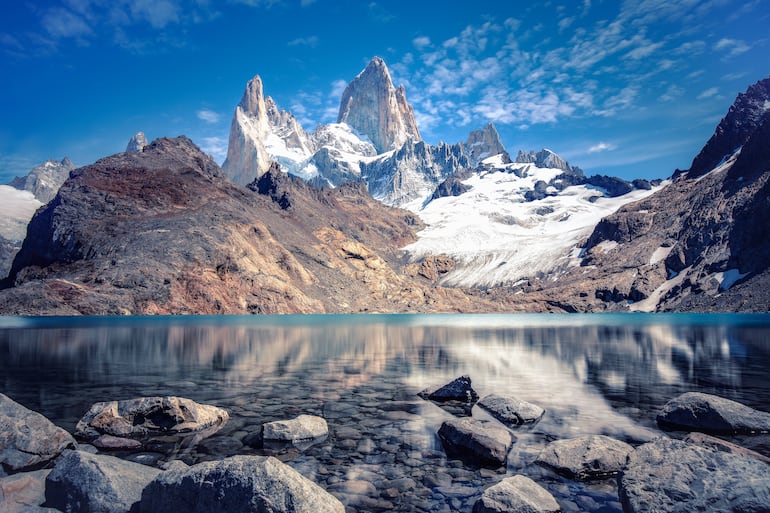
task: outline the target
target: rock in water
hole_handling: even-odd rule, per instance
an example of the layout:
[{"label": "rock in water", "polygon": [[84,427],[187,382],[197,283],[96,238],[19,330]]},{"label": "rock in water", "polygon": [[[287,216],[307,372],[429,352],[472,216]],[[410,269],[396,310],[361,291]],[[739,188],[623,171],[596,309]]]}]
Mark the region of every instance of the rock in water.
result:
[{"label": "rock in water", "polygon": [[482,497],[474,504],[473,513],[555,513],[561,510],[560,506],[549,492],[529,478],[522,475],[518,475],[504,479],[483,491]]},{"label": "rock in water", "polygon": [[684,439],[685,442],[702,446],[714,450],[751,457],[770,464],[770,458],[752,450],[721,439],[702,433],[694,432],[687,435]]},{"label": "rock in water", "polygon": [[770,432],[770,413],[759,411],[737,402],[717,396],[696,392],[691,392],[680,395],[666,404],[657,417],[658,425],[666,429],[730,434],[745,433],[765,433]]},{"label": "rock in water", "polygon": [[504,464],[508,453],[514,441],[513,435],[506,429],[498,425],[468,418],[446,420],[439,429],[438,434],[448,452],[453,453],[465,461],[478,462],[485,465],[500,466]]},{"label": "rock in water", "polygon": [[140,506],[140,513],[166,513],[183,509],[187,513],[328,513],[344,513],[345,509],[340,501],[287,465],[272,457],[250,456],[234,456],[218,462],[204,462],[183,470],[170,470],[160,475],[144,489]]},{"label": "rock in water", "polygon": [[0,466],[9,473],[32,469],[43,465],[56,457],[65,449],[76,445],[75,441],[70,434],[63,429],[56,426],[43,416],[24,407],[3,394],[0,394]]},{"label": "rock in water", "polygon": [[457,401],[474,402],[478,400],[478,393],[471,387],[471,378],[465,375],[455,379],[451,382],[436,389],[429,388],[420,393],[421,397],[436,401]]},{"label": "rock in water", "polygon": [[515,426],[523,424],[533,423],[539,421],[545,413],[544,409],[531,403],[509,396],[501,396],[493,394],[483,397],[477,404],[498,420],[509,426]]},{"label": "rock in water", "polygon": [[623,442],[601,435],[589,435],[566,440],[559,440],[549,443],[543,450],[536,460],[539,464],[552,468],[558,473],[574,479],[591,479],[605,477],[619,473],[624,467],[628,454],[633,451],[633,447]]},{"label": "rock in water", "polygon": [[661,438],[639,447],[629,455],[628,461],[619,481],[619,491],[624,513],[688,513],[697,511],[720,512],[770,512],[770,467],[764,463],[749,457],[711,450],[676,440]]},{"label": "rock in water", "polygon": [[46,505],[70,513],[123,513],[134,511],[142,495],[142,490],[162,472],[157,469],[110,456],[89,454],[81,451],[66,451],[46,480]]},{"label": "rock in water", "polygon": [[140,131],[135,134],[129,141],[126,148],[126,152],[131,153],[137,153],[143,151],[144,147],[148,145],[148,142],[146,138],[144,133]]},{"label": "rock in water", "polygon": [[230,416],[225,410],[209,405],[199,404],[189,399],[170,396],[168,397],[145,397],[127,400],[95,403],[78,423],[75,430],[76,436],[91,439],[107,434],[118,437],[137,436],[163,432],[165,433],[197,431],[226,422]]},{"label": "rock in water", "polygon": [[263,436],[265,440],[296,441],[300,441],[314,439],[328,436],[328,426],[326,420],[320,417],[309,415],[300,415],[294,419],[278,421],[267,423],[263,426]]}]

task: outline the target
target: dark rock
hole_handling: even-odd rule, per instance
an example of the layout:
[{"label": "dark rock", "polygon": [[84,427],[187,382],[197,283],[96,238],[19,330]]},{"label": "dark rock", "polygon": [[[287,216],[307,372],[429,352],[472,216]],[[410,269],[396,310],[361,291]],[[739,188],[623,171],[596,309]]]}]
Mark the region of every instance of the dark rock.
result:
[{"label": "dark rock", "polygon": [[483,397],[477,404],[501,422],[509,426],[515,426],[523,424],[535,423],[541,419],[545,412],[543,408],[528,402],[509,396],[502,396],[493,394]]},{"label": "dark rock", "polygon": [[619,494],[625,513],[687,513],[698,511],[759,513],[770,511],[770,466],[752,458],[713,450],[676,440],[661,438],[638,447],[631,453],[619,481]]},{"label": "dark rock", "polygon": [[657,417],[658,425],[665,429],[689,431],[700,431],[715,434],[762,433],[770,432],[770,413],[752,409],[740,403],[722,397],[696,392],[688,392],[666,403]]},{"label": "dark rock", "polygon": [[63,429],[56,426],[43,416],[26,408],[3,394],[0,394],[0,468],[10,473],[38,468],[42,466],[59,455],[64,449],[76,446],[75,440]]},{"label": "dark rock", "polygon": [[161,471],[151,467],[104,455],[94,455],[78,451],[66,451],[58,461],[46,480],[46,487],[45,491],[46,505],[68,513],[123,513],[134,511],[141,497],[142,491]]},{"label": "dark rock", "polygon": [[603,175],[595,175],[586,179],[586,183],[602,189],[606,191],[609,197],[615,197],[624,195],[632,191],[635,188],[628,182],[620,178]]},{"label": "dark rock", "polygon": [[198,404],[190,399],[168,396],[166,397],[145,397],[126,400],[95,403],[77,424],[75,431],[76,436],[91,439],[106,433],[117,437],[140,436],[156,433],[168,433],[200,431],[213,426],[220,426],[228,420],[229,416],[225,410],[209,405]]},{"label": "dark rock", "polygon": [[549,492],[529,478],[522,475],[516,475],[505,479],[484,490],[481,498],[474,504],[473,513],[555,513],[561,510],[560,506]]},{"label": "dark rock", "polygon": [[328,426],[326,421],[321,417],[309,415],[301,415],[293,419],[270,422],[263,425],[263,438],[266,440],[272,440],[289,441],[294,442],[315,439],[328,436]]},{"label": "dark rock", "polygon": [[558,473],[570,478],[583,480],[602,478],[617,474],[623,469],[628,455],[634,449],[630,445],[603,435],[589,435],[571,439],[554,441],[548,444],[539,455],[536,462],[552,469]]},{"label": "dark rock", "polygon": [[489,422],[484,422],[474,419],[463,418],[444,421],[438,432],[446,450],[451,455],[456,455],[463,460],[484,465],[499,466],[504,465],[508,453],[515,439],[507,429]]},{"label": "dark rock", "polygon": [[455,176],[451,176],[438,185],[431,196],[430,200],[438,199],[443,197],[458,196],[471,189],[471,187],[463,183],[461,178]]},{"label": "dark rock", "polygon": [[304,477],[287,465],[272,457],[250,456],[235,456],[218,462],[204,462],[183,470],[172,470],[162,473],[144,489],[140,506],[140,513],[166,513],[179,510],[180,505],[184,505],[184,510],[189,513],[231,513],[236,512],[269,513],[323,513],[327,512],[344,513],[344,507],[341,502],[314,483]]},{"label": "dark rock", "polygon": [[477,166],[485,159],[492,156],[501,155],[501,163],[506,164],[512,162],[511,158],[504,146],[494,124],[489,122],[482,130],[475,130],[470,133],[465,143],[465,149],[470,158],[472,165]]},{"label": "dark rock", "polygon": [[4,513],[19,513],[28,511],[31,508],[39,507],[45,500],[45,480],[51,470],[38,470],[38,471],[17,473],[11,476],[0,478],[0,510]]},{"label": "dark rock", "polygon": [[419,396],[435,401],[459,401],[474,402],[478,400],[478,395],[471,385],[471,378],[466,375],[454,379],[453,381],[438,388],[430,388],[421,392]]}]

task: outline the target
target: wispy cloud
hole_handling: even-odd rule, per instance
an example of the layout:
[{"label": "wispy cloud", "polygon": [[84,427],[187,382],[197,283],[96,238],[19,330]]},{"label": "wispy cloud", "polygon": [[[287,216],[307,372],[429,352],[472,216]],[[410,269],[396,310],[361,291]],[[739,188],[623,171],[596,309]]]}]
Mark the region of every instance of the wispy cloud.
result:
[{"label": "wispy cloud", "polygon": [[743,41],[727,38],[722,38],[715,44],[714,48],[718,51],[726,51],[728,57],[733,57],[746,52],[752,48]]},{"label": "wispy cloud", "polygon": [[199,119],[208,123],[214,124],[219,122],[221,118],[220,114],[208,109],[200,109],[196,114]]},{"label": "wispy cloud", "polygon": [[212,136],[208,137],[204,137],[200,140],[202,141],[200,146],[203,151],[213,157],[215,161],[221,165],[224,161],[227,155],[228,141],[226,138],[218,136]]},{"label": "wispy cloud", "polygon": [[296,38],[288,42],[286,46],[305,46],[313,48],[317,46],[319,41],[318,37],[313,35],[313,36],[304,37],[300,38]]},{"label": "wispy cloud", "polygon": [[590,147],[587,151],[590,154],[616,150],[617,146],[610,143],[600,142]]},{"label": "wispy cloud", "polygon": [[427,47],[431,45],[431,41],[429,37],[423,36],[419,36],[421,37],[417,37],[412,40],[413,45],[419,50],[423,50]]},{"label": "wispy cloud", "polygon": [[699,100],[707,99],[716,96],[720,90],[716,87],[712,87],[705,90],[698,95],[697,98]]},{"label": "wispy cloud", "polygon": [[77,38],[91,34],[92,30],[83,18],[64,8],[52,8],[43,13],[41,21],[43,27],[50,36],[54,38],[68,38],[72,37]]}]

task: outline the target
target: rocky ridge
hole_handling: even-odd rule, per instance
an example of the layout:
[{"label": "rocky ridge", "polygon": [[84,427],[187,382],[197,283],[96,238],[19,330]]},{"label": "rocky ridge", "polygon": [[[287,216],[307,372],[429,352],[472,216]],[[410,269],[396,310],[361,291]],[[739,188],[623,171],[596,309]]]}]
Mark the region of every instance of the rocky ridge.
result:
[{"label": "rocky ridge", "polygon": [[49,160],[35,167],[24,177],[15,177],[8,185],[20,190],[25,190],[33,193],[36,199],[42,203],[47,203],[54,198],[58,190],[75,167],[71,160],[65,156],[61,161]]}]

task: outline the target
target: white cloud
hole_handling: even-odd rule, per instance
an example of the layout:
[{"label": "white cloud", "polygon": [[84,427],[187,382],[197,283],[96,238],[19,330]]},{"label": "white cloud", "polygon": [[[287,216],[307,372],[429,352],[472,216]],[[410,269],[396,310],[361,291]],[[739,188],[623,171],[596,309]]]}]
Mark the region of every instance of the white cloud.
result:
[{"label": "white cloud", "polygon": [[667,89],[659,98],[660,101],[665,102],[670,102],[674,101],[679,98],[685,93],[684,89],[676,85],[672,84]]},{"label": "white cloud", "polygon": [[717,87],[712,87],[710,88],[705,90],[698,95],[697,98],[699,100],[705,99],[713,97],[718,94],[719,91]]},{"label": "white cloud", "polygon": [[219,122],[221,118],[220,114],[208,109],[200,109],[196,114],[199,119],[208,123],[214,124]]},{"label": "white cloud", "polygon": [[313,48],[317,46],[319,39],[317,36],[310,36],[308,37],[297,38],[288,42],[286,46],[307,46]]},{"label": "white cloud", "polygon": [[590,147],[587,151],[589,154],[593,153],[597,153],[616,150],[617,146],[610,143],[600,142]]},{"label": "white cloud", "polygon": [[663,43],[649,43],[642,46],[639,46],[628,52],[625,57],[630,59],[637,60],[647,57],[663,46]]},{"label": "white cloud", "polygon": [[55,8],[47,10],[43,15],[42,20],[43,27],[49,35],[55,38],[81,37],[91,34],[92,31],[88,24],[79,16],[64,8]]},{"label": "white cloud", "polygon": [[423,36],[419,36],[421,37],[417,37],[412,40],[413,45],[419,50],[422,50],[431,45],[431,41],[429,37]]},{"label": "white cloud", "polygon": [[727,38],[722,38],[715,44],[714,48],[718,51],[727,51],[729,57],[733,57],[741,54],[746,52],[752,48],[743,41]]},{"label": "white cloud", "polygon": [[165,27],[171,23],[178,23],[180,20],[180,14],[181,6],[174,1],[168,0],[132,0],[129,4],[130,11],[135,20],[146,20],[153,28],[160,29]]},{"label": "white cloud", "polygon": [[344,91],[347,86],[347,82],[343,79],[334,80],[331,85],[332,87],[329,97],[334,100],[339,101]]},{"label": "white cloud", "polygon": [[576,18],[572,17],[566,17],[561,19],[558,23],[559,31],[563,31],[573,24]]},{"label": "white cloud", "polygon": [[225,138],[216,136],[204,137],[202,139],[201,149],[206,153],[212,156],[217,163],[222,164],[227,156],[228,142]]}]

